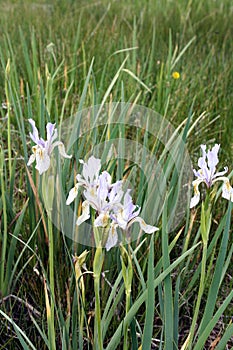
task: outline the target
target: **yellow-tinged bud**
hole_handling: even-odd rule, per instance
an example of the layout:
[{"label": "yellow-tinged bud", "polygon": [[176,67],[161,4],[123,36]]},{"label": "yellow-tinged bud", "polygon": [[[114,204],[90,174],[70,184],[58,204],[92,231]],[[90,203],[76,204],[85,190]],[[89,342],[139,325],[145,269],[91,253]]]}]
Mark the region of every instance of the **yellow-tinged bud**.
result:
[{"label": "yellow-tinged bud", "polygon": [[101,246],[100,246],[96,248],[95,257],[94,256],[93,267],[94,277],[97,278],[100,276],[104,260],[104,252]]},{"label": "yellow-tinged bud", "polygon": [[6,77],[8,77],[10,73],[10,59],[8,58],[7,64],[5,70]]},{"label": "yellow-tinged bud", "polygon": [[47,175],[47,174],[43,177],[42,188],[42,193],[44,201],[45,206],[48,213],[49,213],[52,211],[53,207],[54,194],[54,190],[55,180],[53,175]]},{"label": "yellow-tinged bud", "polygon": [[75,269],[76,279],[77,281],[80,277],[82,273],[82,269],[85,263],[86,259],[87,256],[89,252],[86,250],[84,250],[79,256],[75,255],[73,258]]}]

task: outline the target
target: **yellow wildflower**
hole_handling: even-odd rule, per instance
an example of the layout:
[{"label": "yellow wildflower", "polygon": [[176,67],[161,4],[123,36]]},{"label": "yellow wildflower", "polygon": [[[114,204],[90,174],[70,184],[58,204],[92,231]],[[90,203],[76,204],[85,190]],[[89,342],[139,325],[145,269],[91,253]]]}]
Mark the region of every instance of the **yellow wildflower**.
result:
[{"label": "yellow wildflower", "polygon": [[179,79],[180,77],[180,73],[176,71],[172,73],[172,77],[175,79]]}]

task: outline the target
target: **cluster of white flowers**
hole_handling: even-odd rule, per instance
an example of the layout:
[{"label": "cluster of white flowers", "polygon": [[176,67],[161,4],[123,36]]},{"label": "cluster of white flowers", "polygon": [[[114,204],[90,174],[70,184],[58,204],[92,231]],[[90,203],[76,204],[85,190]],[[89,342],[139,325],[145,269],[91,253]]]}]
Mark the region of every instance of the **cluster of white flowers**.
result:
[{"label": "cluster of white flowers", "polygon": [[83,165],[83,173],[76,176],[77,182],[75,187],[70,190],[66,203],[68,206],[77,197],[79,188],[83,188],[83,196],[85,199],[82,205],[82,214],[78,218],[76,223],[79,225],[90,218],[90,207],[94,209],[96,213],[96,215],[93,226],[105,228],[108,232],[108,238],[105,246],[107,251],[117,244],[118,239],[117,228],[118,227],[126,231],[134,222],[138,222],[142,230],[147,233],[152,233],[158,230],[156,226],[147,225],[143,219],[138,216],[141,208],[133,204],[133,203],[129,188],[125,193],[122,188],[123,182],[119,181],[112,183],[110,174],[106,171],[100,173],[101,165],[101,161],[93,156],[92,155],[86,163],[81,160],[80,161]]},{"label": "cluster of white flowers", "polygon": [[[152,233],[158,230],[158,228],[147,224],[139,215],[140,209],[138,206],[133,204],[129,189],[124,193],[121,180],[111,184],[111,176],[107,171],[103,171],[100,175],[101,161],[92,156],[86,163],[82,160],[79,162],[83,164],[82,174],[76,175],[77,183],[70,191],[66,203],[68,206],[77,197],[79,188],[83,187],[83,196],[85,199],[82,204],[82,215],[77,220],[77,226],[90,218],[90,206],[96,211],[96,217],[94,221],[94,226],[105,228],[108,232],[108,237],[105,247],[108,250],[117,244],[118,239],[117,228],[118,227],[126,231],[134,222],[138,222],[142,230],[147,233]],[[30,133],[31,140],[36,144],[32,149],[33,153],[30,157],[28,164],[29,166],[36,160],[36,169],[39,171],[40,175],[47,171],[50,165],[50,161],[51,155],[55,147],[58,147],[61,155],[65,158],[71,158],[72,156],[66,154],[64,144],[60,141],[56,141],[58,134],[54,124],[50,123],[47,124],[47,141],[39,137],[38,131],[33,120],[29,119],[34,133]]]}]

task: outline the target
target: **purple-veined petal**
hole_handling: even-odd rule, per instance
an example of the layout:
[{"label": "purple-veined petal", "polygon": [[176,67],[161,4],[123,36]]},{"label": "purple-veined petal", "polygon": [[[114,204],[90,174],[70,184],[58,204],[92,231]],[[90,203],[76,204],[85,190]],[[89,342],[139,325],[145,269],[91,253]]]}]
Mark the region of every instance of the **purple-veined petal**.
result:
[{"label": "purple-veined petal", "polygon": [[105,247],[107,251],[108,251],[117,244],[118,239],[117,230],[117,225],[115,223],[111,223],[110,227],[107,241]]},{"label": "purple-veined petal", "polygon": [[201,172],[200,174],[200,172],[195,170],[194,168],[193,171],[193,172],[196,177],[200,179],[203,179],[203,173]]},{"label": "purple-veined petal", "polygon": [[215,173],[213,177],[212,178],[214,179],[218,177],[222,177],[224,175],[228,172],[228,167],[224,167],[224,170],[220,172]]},{"label": "purple-veined petal", "polygon": [[207,154],[208,166],[210,170],[212,175],[214,174],[216,167],[219,161],[218,157],[218,153],[220,146],[220,144],[215,144],[215,146],[211,149],[213,150],[208,150]]},{"label": "purple-veined petal", "polygon": [[33,133],[30,132],[29,134],[31,139],[32,139],[33,142],[40,146],[44,148],[45,146],[45,141],[41,138],[39,138],[39,135],[38,130],[35,125],[35,121],[34,120],[30,118],[29,120],[28,118],[28,120],[32,127],[33,131]]},{"label": "purple-veined petal", "polygon": [[29,120],[28,118],[29,123],[31,124],[33,133],[30,133],[30,136],[33,142],[37,144],[37,143],[39,139],[39,135],[38,130],[35,125],[35,121],[34,120],[30,118]]},{"label": "purple-veined petal", "polygon": [[99,177],[99,186],[97,191],[97,195],[98,197],[101,201],[105,201],[108,195],[109,190],[111,182],[111,178],[110,174],[106,171],[104,171]]},{"label": "purple-veined petal", "polygon": [[[56,131],[55,126],[57,124],[53,124],[49,122],[49,124],[48,122],[46,127],[47,133],[47,141],[50,141],[50,139],[52,143],[53,140],[52,140],[55,129]],[[56,134],[57,136],[57,133]]]},{"label": "purple-veined petal", "polygon": [[123,214],[126,220],[129,221],[132,217],[134,210],[135,212],[136,207],[133,203],[132,198],[130,194],[131,190],[127,190],[127,191],[124,196],[124,205],[123,203],[124,210],[124,214]]},{"label": "purple-veined petal", "polygon": [[87,183],[91,183],[91,185],[94,181],[94,179],[98,177],[101,166],[101,160],[96,158],[93,156],[92,156],[88,159],[87,163],[83,163],[83,169],[82,174]]},{"label": "purple-veined petal", "polygon": [[206,145],[201,145],[202,155],[203,156],[198,159],[198,165],[200,169],[199,169],[198,173],[202,175],[200,176],[205,179],[207,186],[211,185],[210,184],[210,174],[209,170],[207,166],[206,159]]},{"label": "purple-veined petal", "polygon": [[121,200],[124,194],[123,190],[122,189],[122,180],[121,180],[111,185],[111,189],[109,193],[108,194],[108,198],[110,203],[114,204],[115,203],[120,203]]},{"label": "purple-veined petal", "polygon": [[82,223],[90,218],[90,207],[88,201],[84,201],[82,204],[82,213],[78,218],[76,222],[77,227],[78,226],[82,224]]},{"label": "purple-veined petal", "polygon": [[66,205],[69,205],[74,201],[78,194],[79,185],[77,184],[76,183],[75,187],[70,190],[69,193],[68,197],[66,201]]}]

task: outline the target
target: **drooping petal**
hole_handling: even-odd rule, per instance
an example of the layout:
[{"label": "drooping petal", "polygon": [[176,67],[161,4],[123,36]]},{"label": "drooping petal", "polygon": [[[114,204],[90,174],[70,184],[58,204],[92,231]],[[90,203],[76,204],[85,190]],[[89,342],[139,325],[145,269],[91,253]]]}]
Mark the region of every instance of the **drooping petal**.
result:
[{"label": "drooping petal", "polygon": [[28,161],[27,166],[30,166],[36,159],[35,153],[33,153],[30,157]]},{"label": "drooping petal", "polygon": [[152,234],[154,232],[159,230],[159,228],[157,228],[157,227],[146,224],[144,220],[140,217],[138,216],[134,218],[129,222],[128,227],[130,227],[133,223],[138,222],[140,226],[140,227],[145,233]]},{"label": "drooping petal", "polygon": [[190,209],[194,207],[199,203],[200,199],[200,193],[199,191],[191,198],[190,205]]},{"label": "drooping petal", "polygon": [[111,223],[110,227],[107,241],[105,247],[107,251],[108,251],[117,244],[118,239],[117,230],[117,225],[115,223]]},{"label": "drooping petal", "polygon": [[76,183],[75,187],[70,190],[69,193],[68,197],[66,201],[66,205],[69,205],[74,201],[78,194],[79,185],[77,184]]},{"label": "drooping petal", "polygon": [[68,155],[65,151],[65,149],[64,145],[61,141],[58,141],[54,142],[51,146],[50,151],[49,149],[49,154],[51,154],[54,148],[57,147],[58,147],[59,152],[62,157],[70,159],[71,157],[72,159],[72,155]]},{"label": "drooping petal", "polygon": [[82,204],[82,212],[81,216],[79,216],[76,222],[77,227],[78,226],[82,224],[82,223],[90,218],[90,207],[88,201],[84,201]]},{"label": "drooping petal", "polygon": [[36,167],[35,167],[39,172],[40,175],[46,171],[47,171],[50,165],[50,158],[46,151],[42,148],[38,147],[36,151],[35,158],[36,156]]},{"label": "drooping petal", "polygon": [[194,191],[194,195],[191,199],[190,204],[190,209],[197,205],[199,203],[200,199],[200,193],[198,187],[201,182],[204,182],[201,180],[196,180],[194,181],[193,182]]},{"label": "drooping petal", "polygon": [[58,147],[60,155],[65,158],[71,159],[72,157],[72,155],[68,155],[65,151],[65,148],[63,143],[61,142],[59,142]]},{"label": "drooping petal", "polygon": [[225,180],[222,189],[222,197],[233,202],[233,189],[230,185],[229,180]]}]

